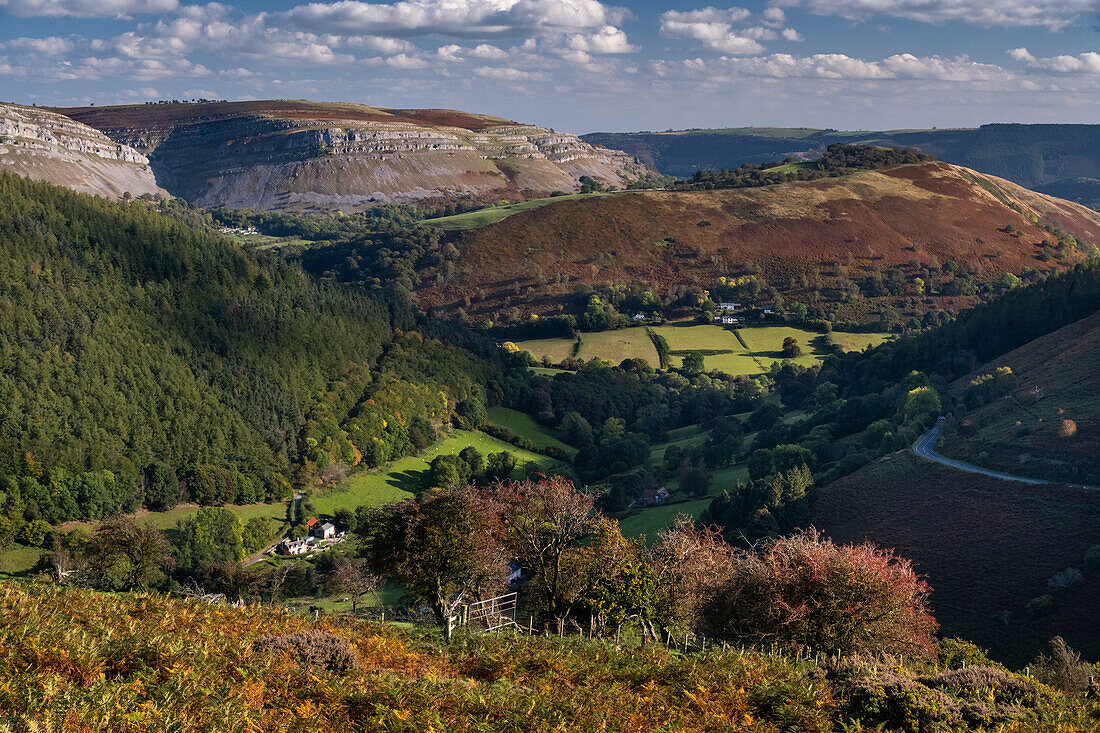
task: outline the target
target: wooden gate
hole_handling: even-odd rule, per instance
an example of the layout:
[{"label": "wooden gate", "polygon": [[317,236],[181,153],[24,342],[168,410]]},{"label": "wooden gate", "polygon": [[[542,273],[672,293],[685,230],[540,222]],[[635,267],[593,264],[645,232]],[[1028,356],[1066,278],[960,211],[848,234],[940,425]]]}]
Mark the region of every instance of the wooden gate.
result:
[{"label": "wooden gate", "polygon": [[517,596],[516,591],[496,597],[468,604],[464,606],[461,616],[461,622],[473,632],[491,632],[511,626],[516,626]]}]

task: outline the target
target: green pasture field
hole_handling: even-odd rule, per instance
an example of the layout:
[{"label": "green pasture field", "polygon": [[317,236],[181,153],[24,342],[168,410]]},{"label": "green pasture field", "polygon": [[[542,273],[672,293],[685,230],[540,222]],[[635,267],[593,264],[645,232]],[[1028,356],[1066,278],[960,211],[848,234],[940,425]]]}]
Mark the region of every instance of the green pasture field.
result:
[{"label": "green pasture field", "polygon": [[423,224],[446,230],[465,230],[479,228],[502,220],[516,213],[541,207],[555,202],[609,195],[605,193],[591,193],[587,194],[569,194],[561,196],[537,199],[511,204],[490,207],[454,215],[423,220]]},{"label": "green pasture field", "polygon": [[[783,339],[794,336],[802,351],[802,355],[789,361],[808,367],[817,363],[824,357],[823,334],[794,326],[748,326],[737,330],[749,348],[745,348],[731,329],[711,324],[655,326],[652,330],[666,339],[672,351],[710,350],[730,352],[703,356],[706,371],[720,371],[733,376],[757,374],[767,371],[773,362],[784,361],[781,352]],[[626,358],[642,358],[656,368],[658,361],[656,350],[644,328],[627,328],[618,330],[581,334],[577,357],[586,361],[596,356],[616,365]],[[573,340],[565,338],[552,338],[516,342],[517,346],[540,359],[547,356],[555,363],[572,355]],[[891,338],[892,334],[833,332],[833,340],[846,350],[862,350],[867,344],[878,345]],[[670,364],[675,367],[682,367],[683,355],[672,354]]]},{"label": "green pasture field", "polygon": [[509,428],[516,434],[530,439],[538,449],[550,446],[556,446],[566,451],[571,455],[575,453],[576,449],[560,440],[553,431],[537,423],[533,418],[526,414],[512,409],[500,407],[489,407],[488,412],[489,419],[494,424]]},{"label": "green pasture field", "polygon": [[480,432],[456,430],[451,436],[426,450],[423,455],[405,457],[378,471],[362,471],[353,475],[341,486],[312,496],[311,500],[317,513],[330,515],[340,508],[353,509],[364,504],[376,506],[411,497],[421,489],[432,459],[439,454],[456,454],[469,445],[476,448],[484,455],[492,452],[509,451],[517,456],[517,467],[513,477],[521,477],[528,463],[547,469],[558,463],[549,457],[521,449]]},{"label": "green pasture field", "polygon": [[655,347],[645,328],[634,327],[610,331],[587,333],[581,335],[581,344],[577,358],[588,360],[597,357],[616,365],[627,359],[644,359],[650,366],[657,367],[660,361]]},{"label": "green pasture field", "polygon": [[563,360],[573,355],[574,340],[567,338],[548,338],[544,339],[534,339],[514,342],[517,347],[532,354],[535,358],[540,360],[548,357],[552,363],[559,363]]},{"label": "green pasture field", "polygon": [[[687,515],[697,519],[701,516],[713,499],[726,490],[733,488],[739,482],[748,482],[747,468],[743,463],[711,472],[712,479],[709,494],[704,498],[643,509],[637,513],[620,521],[620,528],[625,536],[636,538],[645,536],[647,544],[653,544],[657,539],[658,531],[668,526],[680,515]],[[671,490],[677,489],[677,480],[674,478],[665,484]]]}]

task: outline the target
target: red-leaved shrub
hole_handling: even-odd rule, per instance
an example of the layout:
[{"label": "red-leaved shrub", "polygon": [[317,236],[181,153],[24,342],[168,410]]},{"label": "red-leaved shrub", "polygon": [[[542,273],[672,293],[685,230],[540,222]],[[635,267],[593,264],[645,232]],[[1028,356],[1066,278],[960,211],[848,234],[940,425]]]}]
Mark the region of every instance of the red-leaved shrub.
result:
[{"label": "red-leaved shrub", "polygon": [[910,562],[872,544],[836,545],[813,530],[771,541],[758,549],[736,553],[732,578],[712,597],[706,617],[710,633],[733,641],[760,644],[775,643],[788,648],[839,653],[884,652],[933,656],[935,647],[934,633],[938,626],[926,604],[931,587],[916,575]]}]

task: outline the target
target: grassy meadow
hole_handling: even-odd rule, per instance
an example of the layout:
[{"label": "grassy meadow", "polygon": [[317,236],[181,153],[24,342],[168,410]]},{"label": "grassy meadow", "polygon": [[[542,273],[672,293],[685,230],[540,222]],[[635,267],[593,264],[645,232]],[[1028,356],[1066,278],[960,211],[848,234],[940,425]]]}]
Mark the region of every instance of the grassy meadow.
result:
[{"label": "grassy meadow", "polygon": [[[673,324],[653,327],[653,331],[665,338],[673,352],[694,351],[728,352],[704,355],[705,370],[719,371],[736,376],[767,372],[773,363],[785,361],[781,354],[782,344],[786,337],[796,338],[803,355],[790,360],[803,366],[811,366],[824,358],[823,334],[794,326],[752,326],[736,329],[737,333],[725,327],[709,324]],[[618,330],[580,334],[576,356],[584,361],[597,357],[617,365],[627,358],[642,358],[655,368],[659,362],[656,350],[644,328],[633,327]],[[566,338],[549,338],[514,342],[521,349],[527,351],[538,359],[549,358],[554,364],[573,355],[575,340]],[[869,344],[878,345],[892,336],[885,333],[855,333],[833,332],[833,340],[845,350],[861,350]],[[669,358],[672,367],[681,367],[683,354],[674,354]],[[744,346],[738,338],[744,339]]]},{"label": "grassy meadow", "polygon": [[[557,462],[547,456],[524,450],[480,432],[456,430],[451,435],[427,449],[422,455],[405,457],[381,469],[372,471],[362,470],[352,473],[344,483],[332,488],[314,491],[310,498],[317,513],[331,516],[339,508],[353,509],[364,504],[376,506],[410,497],[422,488],[432,459],[439,454],[456,454],[469,445],[484,453],[510,451],[518,457],[514,478],[522,477],[528,465],[549,468]],[[34,567],[46,550],[14,545],[0,553],[0,578],[21,575]],[[267,519],[274,534],[284,525],[287,503],[282,501],[269,504],[231,505],[225,506],[245,523],[256,517]],[[190,518],[198,511],[197,505],[187,504],[162,512],[141,511],[134,517],[137,522],[163,530],[174,528],[178,522]],[[67,531],[79,526],[92,527],[88,521],[66,525]],[[550,435],[544,435],[543,440],[550,440]],[[517,430],[517,434],[527,434]]]},{"label": "grassy meadow", "polygon": [[489,407],[488,412],[489,419],[493,423],[510,429],[517,435],[530,439],[537,448],[545,448],[551,446],[555,446],[565,451],[571,455],[575,453],[577,449],[565,443],[558,438],[553,431],[539,424],[530,416],[522,412],[502,407]]},{"label": "grassy meadow", "polygon": [[419,456],[408,456],[376,471],[362,471],[354,474],[341,486],[314,494],[311,499],[317,512],[330,515],[339,508],[353,508],[366,504],[375,506],[407,498],[423,488],[431,460],[440,454],[458,454],[464,447],[473,446],[484,455],[491,452],[510,451],[518,457],[515,477],[523,476],[528,465],[547,468],[555,463],[551,458],[521,449],[480,432],[456,430],[451,436],[435,444]]},{"label": "grassy meadow", "polygon": [[610,195],[605,193],[590,193],[588,194],[573,194],[529,200],[517,203],[494,206],[454,215],[423,220],[423,224],[446,230],[464,230],[473,229],[495,223],[517,213],[541,207],[556,202]]}]

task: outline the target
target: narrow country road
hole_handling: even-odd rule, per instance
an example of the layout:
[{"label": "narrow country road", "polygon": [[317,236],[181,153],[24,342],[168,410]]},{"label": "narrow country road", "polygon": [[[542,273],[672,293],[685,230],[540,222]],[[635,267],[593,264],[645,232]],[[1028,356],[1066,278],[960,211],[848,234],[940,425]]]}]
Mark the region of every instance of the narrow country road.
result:
[{"label": "narrow country road", "polygon": [[944,457],[935,452],[935,446],[942,430],[939,424],[919,439],[913,446],[913,451],[921,457],[964,471],[983,475],[1003,480],[1013,481],[1036,485],[1045,485],[1053,483],[1045,480],[1023,477],[994,471]]}]

